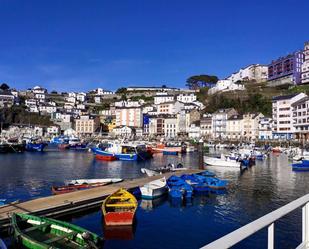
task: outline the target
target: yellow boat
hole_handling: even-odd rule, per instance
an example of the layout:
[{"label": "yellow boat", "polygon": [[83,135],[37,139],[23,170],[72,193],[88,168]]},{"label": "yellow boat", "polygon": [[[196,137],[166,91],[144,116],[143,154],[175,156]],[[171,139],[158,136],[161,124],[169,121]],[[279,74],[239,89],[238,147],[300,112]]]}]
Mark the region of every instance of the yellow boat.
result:
[{"label": "yellow boat", "polygon": [[136,198],[130,193],[126,189],[121,188],[114,193],[107,197],[104,201],[102,205],[102,210],[104,217],[105,225],[109,226],[122,225],[132,225],[138,204]]}]

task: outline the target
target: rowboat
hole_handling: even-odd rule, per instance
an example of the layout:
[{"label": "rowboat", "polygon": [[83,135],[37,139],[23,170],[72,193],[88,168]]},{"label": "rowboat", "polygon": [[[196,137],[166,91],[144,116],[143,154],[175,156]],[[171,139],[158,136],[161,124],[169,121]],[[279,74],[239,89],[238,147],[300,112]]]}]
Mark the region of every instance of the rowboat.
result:
[{"label": "rowboat", "polygon": [[18,213],[14,213],[11,218],[11,222],[14,233],[14,237],[16,241],[22,248],[37,249],[60,248],[96,248],[101,244],[102,240],[99,236],[87,230],[72,224],[65,222],[57,220],[46,218],[25,214]]},{"label": "rowboat", "polygon": [[121,188],[114,193],[107,197],[104,201],[102,205],[102,213],[103,211],[105,225],[109,226],[122,225],[132,225],[137,207],[137,201],[135,197],[130,193],[124,189]]},{"label": "rowboat", "polygon": [[68,193],[76,191],[88,189],[97,187],[101,187],[106,185],[110,183],[94,183],[92,184],[77,184],[73,185],[57,186],[52,186],[52,188],[51,189],[53,194],[56,195]]},{"label": "rowboat", "polygon": [[145,174],[150,177],[151,176],[159,175],[160,174],[169,172],[180,171],[187,170],[187,168],[183,167],[184,166],[180,163],[175,166],[174,164],[169,164],[166,166],[165,166],[158,168],[151,169],[141,168],[141,172]]},{"label": "rowboat", "polygon": [[90,184],[101,184],[99,183],[106,184],[117,183],[123,181],[123,179],[119,178],[102,178],[100,179],[79,179],[69,180],[65,181],[65,184],[68,185],[73,185]]},{"label": "rowboat", "polygon": [[172,198],[183,198],[183,197],[187,198],[191,198],[193,193],[193,189],[191,186],[178,176],[172,175],[172,176],[168,178],[167,183],[169,190],[169,196]]},{"label": "rowboat", "polygon": [[200,175],[190,174],[184,174],[180,177],[190,185],[192,186],[194,191],[199,192],[204,192],[209,190],[208,185],[204,180],[204,177]]},{"label": "rowboat", "polygon": [[5,244],[1,238],[0,239],[0,249],[7,249],[6,245]]},{"label": "rowboat", "polygon": [[154,199],[166,194],[167,190],[167,186],[166,179],[164,176],[163,178],[152,181],[146,184],[142,187],[140,187],[142,198],[147,199]]}]

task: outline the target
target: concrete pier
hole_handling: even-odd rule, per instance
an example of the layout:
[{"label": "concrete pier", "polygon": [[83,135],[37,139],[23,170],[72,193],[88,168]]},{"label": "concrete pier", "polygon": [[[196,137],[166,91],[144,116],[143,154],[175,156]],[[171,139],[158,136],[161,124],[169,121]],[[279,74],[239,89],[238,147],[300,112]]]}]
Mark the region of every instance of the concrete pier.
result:
[{"label": "concrete pier", "polygon": [[22,213],[27,213],[51,217],[69,214],[93,208],[100,206],[105,198],[120,188],[130,189],[141,186],[153,180],[161,178],[164,176],[167,178],[173,175],[189,174],[201,172],[201,170],[185,170],[183,171],[166,173],[161,175],[150,177],[144,177],[131,180],[126,180],[122,182],[105,186],[63,194],[39,198],[21,203],[11,204],[1,207],[0,208],[0,231],[5,230],[10,224],[10,215],[15,212]]}]

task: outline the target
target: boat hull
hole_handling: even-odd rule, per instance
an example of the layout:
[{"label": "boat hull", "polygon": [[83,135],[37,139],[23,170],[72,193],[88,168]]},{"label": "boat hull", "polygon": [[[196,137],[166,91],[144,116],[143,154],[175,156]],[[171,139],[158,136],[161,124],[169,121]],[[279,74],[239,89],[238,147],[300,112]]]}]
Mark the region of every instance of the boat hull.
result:
[{"label": "boat hull", "polygon": [[112,155],[103,155],[97,154],[96,156],[95,154],[95,158],[98,160],[107,161],[114,161],[118,159],[114,156]]},{"label": "boat hull", "polygon": [[143,199],[154,199],[158,198],[167,193],[167,187],[163,187],[155,189],[153,189],[145,187],[141,187],[140,189],[141,191],[141,195]]},{"label": "boat hull", "polygon": [[45,143],[40,143],[36,144],[32,143],[28,143],[27,145],[26,143],[26,151],[33,152],[43,152],[45,147],[48,145]]},{"label": "boat hull", "polygon": [[204,157],[204,163],[208,165],[209,166],[225,167],[230,168],[240,168],[241,165],[240,162],[228,161],[223,160],[218,158]]},{"label": "boat hull", "polygon": [[131,225],[133,224],[134,216],[134,212],[112,212],[105,214],[104,219],[105,225],[110,226],[124,226]]}]

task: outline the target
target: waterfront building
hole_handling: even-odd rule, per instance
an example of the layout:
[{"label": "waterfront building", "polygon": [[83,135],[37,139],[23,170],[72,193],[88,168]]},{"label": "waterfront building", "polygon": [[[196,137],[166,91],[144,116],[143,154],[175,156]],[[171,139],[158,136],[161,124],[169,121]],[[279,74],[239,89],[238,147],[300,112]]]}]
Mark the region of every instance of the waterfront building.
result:
[{"label": "waterfront building", "polygon": [[305,96],[292,104],[293,118],[293,126],[295,130],[295,138],[300,140],[304,140],[308,141],[309,139],[309,97]]},{"label": "waterfront building", "polygon": [[215,84],[217,85],[213,87],[208,90],[208,94],[212,95],[213,94],[220,92],[235,91],[240,91],[245,90],[245,89],[244,85],[240,84],[233,83],[231,80],[227,79],[225,80],[220,80]]},{"label": "waterfront building", "polygon": [[241,115],[236,114],[231,116],[226,120],[226,137],[229,139],[234,140],[238,140],[242,138],[244,133],[244,123],[243,116]]},{"label": "waterfront building", "polygon": [[161,104],[162,103],[169,102],[173,102],[175,97],[174,96],[174,95],[167,94],[166,92],[157,92],[155,96],[154,97],[154,104],[157,105]]},{"label": "waterfront building", "polygon": [[237,72],[234,73],[228,77],[227,76],[227,80],[229,80],[233,83],[239,82],[250,81],[263,82],[267,81],[268,77],[268,67],[264,65],[257,64],[253,64],[243,68],[242,68]]},{"label": "waterfront building", "polygon": [[164,136],[165,131],[164,126],[165,122],[165,118],[168,116],[165,114],[160,114],[162,115],[157,115],[149,116],[149,136],[155,137],[158,136]]},{"label": "waterfront building", "polygon": [[121,100],[123,101],[118,101],[114,103],[114,106],[117,107],[140,107],[144,102],[143,100],[135,101],[127,100],[129,101]]},{"label": "waterfront building", "polygon": [[304,52],[304,62],[302,66],[302,70],[301,81],[302,84],[306,84],[309,83],[309,41],[307,41],[306,43],[305,41]]},{"label": "waterfront building", "polygon": [[48,126],[46,130],[47,134],[47,135],[51,136],[55,136],[59,134],[59,127],[57,126],[49,126],[49,128]]},{"label": "waterfront building", "polygon": [[133,132],[132,133],[132,128],[127,126],[117,126],[113,128],[112,133],[115,136],[121,136],[123,138],[127,138],[131,137],[131,136]]},{"label": "waterfront building", "polygon": [[300,94],[294,94],[290,95],[273,97],[272,102],[272,115],[273,123],[272,127],[273,137],[275,139],[292,139],[295,128],[293,125],[293,113],[292,104],[307,96],[307,95],[303,93],[298,93]]},{"label": "waterfront building", "polygon": [[219,138],[219,139],[227,137],[226,136],[227,120],[232,116],[237,114],[237,111],[233,108],[229,108],[225,109],[220,109],[213,113],[212,120],[212,124],[213,134],[214,138]]},{"label": "waterfront building", "polygon": [[258,139],[259,135],[259,120],[265,116],[261,113],[247,113],[243,115],[243,137],[247,140],[253,140]]},{"label": "waterfront building", "polygon": [[177,101],[179,101],[183,103],[191,103],[197,100],[197,98],[196,94],[192,93],[182,93],[178,95],[177,96]]},{"label": "waterfront building", "polygon": [[272,139],[273,136],[272,131],[272,118],[266,117],[261,117],[259,123],[259,136],[258,136],[260,140],[268,140]]},{"label": "waterfront building", "polygon": [[197,121],[193,123],[189,126],[188,131],[188,137],[194,139],[199,139],[201,136],[200,122],[198,121]]},{"label": "waterfront building", "polygon": [[278,59],[272,61],[268,66],[268,85],[270,86],[289,85],[296,85],[301,83],[301,68],[304,61],[304,56],[303,51],[298,51],[283,57],[279,57]]},{"label": "waterfront building", "polygon": [[140,107],[123,107],[121,108],[117,108],[116,111],[116,126],[125,126],[136,127],[141,128],[143,125],[143,119],[142,108]]},{"label": "waterfront building", "polygon": [[99,127],[100,126],[100,122],[98,117],[91,116],[89,115],[83,115],[75,118],[74,123],[74,128],[78,135],[79,134],[86,135],[90,135],[94,133]]},{"label": "waterfront building", "polygon": [[201,136],[207,138],[211,138],[213,134],[212,127],[212,115],[210,114],[204,114],[200,120],[200,132]]},{"label": "waterfront building", "polygon": [[167,115],[164,120],[164,136],[167,138],[173,138],[177,137],[178,131],[178,124],[176,115]]},{"label": "waterfront building", "polygon": [[10,91],[0,91],[0,107],[10,107],[14,105],[15,97]]}]

